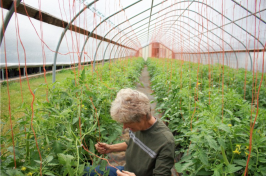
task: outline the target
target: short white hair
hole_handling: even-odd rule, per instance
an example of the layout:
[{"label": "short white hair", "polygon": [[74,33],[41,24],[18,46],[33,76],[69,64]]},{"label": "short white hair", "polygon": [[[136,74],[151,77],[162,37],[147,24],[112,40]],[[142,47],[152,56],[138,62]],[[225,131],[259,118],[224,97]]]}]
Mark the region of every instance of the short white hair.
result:
[{"label": "short white hair", "polygon": [[112,103],[111,110],[110,110],[112,118],[118,122],[123,123],[140,122],[141,118],[146,117],[147,119],[145,120],[149,120],[151,117],[151,110],[149,98],[143,93],[132,89],[128,88],[126,89],[121,89],[117,94],[116,98]]}]

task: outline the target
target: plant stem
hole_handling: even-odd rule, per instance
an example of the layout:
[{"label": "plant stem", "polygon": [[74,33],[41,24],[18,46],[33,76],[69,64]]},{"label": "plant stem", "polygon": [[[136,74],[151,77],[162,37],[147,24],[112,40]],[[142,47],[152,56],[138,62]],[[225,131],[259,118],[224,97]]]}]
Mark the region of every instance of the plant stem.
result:
[{"label": "plant stem", "polygon": [[258,148],[256,148],[257,154],[256,169],[257,170],[258,163],[258,159],[259,155]]},{"label": "plant stem", "polygon": [[29,132],[27,136],[26,147],[26,157],[29,161],[30,159],[29,152],[30,154],[29,148],[29,144],[30,134]]},{"label": "plant stem", "polygon": [[76,142],[77,156],[77,166],[76,175],[78,175],[79,167],[79,152],[77,144],[78,138],[76,138]]},{"label": "plant stem", "polygon": [[[225,163],[227,167],[229,164],[230,164],[225,153],[223,146],[221,146],[222,155]],[[232,176],[234,176],[234,174],[232,173],[229,174]]]}]

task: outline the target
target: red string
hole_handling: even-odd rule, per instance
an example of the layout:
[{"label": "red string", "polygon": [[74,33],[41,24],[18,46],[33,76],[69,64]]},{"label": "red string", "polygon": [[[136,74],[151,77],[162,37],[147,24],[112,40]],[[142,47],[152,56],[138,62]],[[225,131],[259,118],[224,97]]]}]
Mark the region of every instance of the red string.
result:
[{"label": "red string", "polygon": [[[49,102],[48,97],[48,85],[46,77],[46,71],[45,67],[46,61],[46,57],[45,52],[44,45],[45,44],[41,43],[42,48],[43,64],[44,75],[46,86],[46,98],[47,102]],[[39,8],[39,14],[40,24],[41,38],[43,41],[43,32],[42,19],[41,6],[41,2],[42,1],[38,0]]]},{"label": "red string", "polygon": [[[27,66],[26,62],[27,64],[26,57],[26,51],[23,44],[21,39],[20,37],[19,28],[19,24],[18,26],[18,36],[22,47],[24,52],[25,67],[25,71],[28,85],[29,91],[30,91],[32,96],[31,109],[32,113],[31,114],[31,128],[33,132],[34,136],[37,149],[39,154],[40,160],[40,175],[42,175],[42,159],[41,154],[39,149],[36,135],[34,130],[33,125],[34,110],[33,105],[35,97],[35,96],[30,87],[28,75],[27,70]],[[17,13],[17,10],[15,5],[15,13]]]},{"label": "red string", "polygon": [[223,123],[224,107],[224,64],[225,66],[224,61],[224,53],[225,55],[224,48],[224,15],[223,17],[224,11],[224,0],[222,0],[222,17],[221,15],[222,21],[222,52],[223,50],[222,55],[222,123]]},{"label": "red string", "polygon": [[[24,7],[24,9],[30,22],[32,25],[37,35],[40,40],[51,52],[55,52],[55,51],[50,48],[41,38],[38,33],[35,27],[32,22],[30,17],[29,16],[28,12],[26,8],[26,6],[24,2],[24,0],[23,1],[23,3],[22,3]],[[64,54],[60,52],[56,52],[59,54],[62,55],[66,55],[71,54],[76,52],[69,52]]]},{"label": "red string", "polygon": [[[250,129],[250,133],[249,146],[249,153],[246,165],[244,176],[247,176],[248,170],[248,166],[251,154],[252,148],[252,140],[254,127],[258,116],[259,106],[259,96],[255,97],[257,98],[257,104],[256,115],[254,120]],[[263,51],[262,66],[262,73],[260,83],[258,90],[258,95],[259,95],[261,87],[263,81],[264,71],[264,61],[265,55],[266,43],[265,43]]]},{"label": "red string", "polygon": [[[11,131],[12,139],[13,151],[14,161],[14,165],[16,169],[16,160],[15,149],[14,134],[13,130],[11,114],[10,97],[9,87],[8,76],[7,62],[6,51],[5,33],[3,14],[3,9],[2,11],[2,24],[3,30],[2,28],[3,36],[4,47],[5,59],[5,64],[6,78],[7,86],[8,98],[8,102],[9,118]],[[3,3],[1,0],[1,5],[3,8]],[[16,9],[16,4],[14,4],[14,5]]]}]

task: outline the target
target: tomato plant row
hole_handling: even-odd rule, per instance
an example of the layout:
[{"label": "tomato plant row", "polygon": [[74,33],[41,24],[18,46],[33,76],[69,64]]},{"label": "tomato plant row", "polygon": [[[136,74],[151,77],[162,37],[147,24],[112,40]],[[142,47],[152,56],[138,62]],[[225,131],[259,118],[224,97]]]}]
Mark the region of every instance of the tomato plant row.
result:
[{"label": "tomato plant row", "polygon": [[[95,154],[94,145],[98,141],[110,143],[118,142],[122,129],[120,125],[110,118],[110,109],[111,103],[120,89],[127,87],[133,87],[138,80],[145,61],[141,58],[131,58],[96,66],[96,72],[84,68],[79,76],[78,74],[75,79],[67,78],[61,82],[57,82],[49,86],[49,102],[38,102],[34,107],[33,127],[36,135],[36,140],[30,125],[32,116],[31,105],[23,104],[16,111],[23,111],[25,116],[19,119],[13,127],[19,131],[15,133],[14,139],[15,143],[16,169],[14,168],[15,162],[13,154],[12,139],[9,131],[2,135],[1,144],[2,147],[10,146],[1,156],[1,175],[40,175],[40,171],[44,175],[82,175],[85,166],[91,164],[95,167],[100,163],[100,159],[97,158],[83,149],[83,145]],[[101,162],[102,168],[107,162]]]},{"label": "tomato plant row", "polygon": [[[253,79],[253,73],[232,69],[225,66],[215,65],[216,66],[203,65],[170,59],[164,59],[148,58],[148,67],[151,78],[151,82],[155,97],[158,103],[158,110],[164,111],[163,119],[175,136],[176,152],[179,161],[175,165],[176,170],[184,175],[243,175],[246,165],[249,152],[250,127],[256,115],[257,105],[254,98],[259,94],[259,111],[253,134],[252,143],[251,156],[248,168],[248,175],[266,175],[266,117],[265,102],[266,88],[263,86],[260,94],[256,93],[261,75],[259,72]],[[246,84],[246,94],[244,91],[244,84]],[[254,87],[257,79],[256,92]],[[252,100],[252,90],[253,94],[254,103]],[[266,85],[264,79],[263,85]],[[244,92],[246,95],[244,100]]]}]

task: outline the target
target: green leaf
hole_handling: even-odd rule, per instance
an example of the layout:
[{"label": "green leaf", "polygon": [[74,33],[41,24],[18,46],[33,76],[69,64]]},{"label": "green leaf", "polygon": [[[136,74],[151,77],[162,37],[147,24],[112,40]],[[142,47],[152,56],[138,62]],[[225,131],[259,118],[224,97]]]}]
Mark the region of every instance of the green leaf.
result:
[{"label": "green leaf", "polygon": [[196,174],[199,175],[205,175],[209,176],[212,175],[212,172],[203,170],[201,170]]},{"label": "green leaf", "polygon": [[221,146],[225,148],[226,147],[225,144],[225,140],[221,138],[218,138],[218,142]]},{"label": "green leaf", "polygon": [[78,173],[81,175],[82,175],[84,171],[85,163],[81,165],[80,165],[78,169]]},{"label": "green leaf", "polygon": [[59,141],[55,141],[53,145],[53,147],[56,153],[61,153],[62,152],[61,145]]},{"label": "green leaf", "polygon": [[266,175],[266,168],[265,167],[261,165],[260,167],[259,165],[259,169],[262,174],[262,175]]},{"label": "green leaf", "polygon": [[213,176],[220,176],[220,172],[216,169],[215,168]]},{"label": "green leaf", "polygon": [[101,171],[105,171],[106,165],[107,167],[107,162],[104,160],[102,160],[99,168]]},{"label": "green leaf", "polygon": [[17,169],[9,169],[11,170],[7,170],[6,173],[10,176],[24,176],[24,174]]},{"label": "green leaf", "polygon": [[113,133],[112,135],[108,137],[108,143],[113,143],[113,141],[117,138],[118,134],[117,133]]},{"label": "green leaf", "polygon": [[238,118],[234,118],[235,121],[240,122],[242,121]]},{"label": "green leaf", "polygon": [[230,110],[226,109],[223,110],[226,111],[232,118],[233,114]]},{"label": "green leaf", "polygon": [[203,164],[208,165],[209,165],[207,155],[202,151],[200,151],[199,154],[199,158]]},{"label": "green leaf", "polygon": [[[261,137],[258,143],[260,143],[265,144],[266,138],[266,137]],[[263,146],[264,146],[264,145],[263,144]]]},{"label": "green leaf", "polygon": [[58,155],[59,163],[65,165],[70,165],[72,159],[73,159],[75,158],[71,155],[66,155],[62,153],[59,153]]},{"label": "green leaf", "polygon": [[51,166],[55,166],[60,164],[57,163],[49,163],[46,165]]},{"label": "green leaf", "polygon": [[259,162],[266,163],[266,159],[263,157],[259,157]]},{"label": "green leaf", "polygon": [[181,158],[180,162],[184,162],[188,161],[193,157],[190,155],[185,155]]},{"label": "green leaf", "polygon": [[182,172],[188,170],[186,169],[190,167],[188,166],[191,166],[193,164],[191,160],[189,160],[189,162],[183,164],[182,165],[180,160],[179,162],[175,164],[175,167],[176,171],[182,173]]},{"label": "green leaf", "polygon": [[95,153],[94,144],[94,143],[90,138],[90,147],[89,147],[91,152],[94,153]]},{"label": "green leaf", "polygon": [[73,118],[72,124],[74,124],[80,119],[77,117],[75,118]]},{"label": "green leaf", "polygon": [[46,139],[46,142],[49,146],[49,139],[47,135],[45,135]]},{"label": "green leaf", "polygon": [[34,88],[33,94],[35,94],[38,89],[37,87],[35,90]]},{"label": "green leaf", "polygon": [[80,80],[83,81],[85,80],[85,69],[83,69],[80,77]]},{"label": "green leaf", "polygon": [[229,173],[234,173],[239,170],[243,168],[244,167],[237,166],[239,167],[235,167],[235,164],[230,164],[227,166],[228,172]]},{"label": "green leaf", "polygon": [[182,167],[181,163],[176,163],[175,166],[176,171],[180,173],[182,172]]},{"label": "green leaf", "polygon": [[205,138],[207,140],[210,147],[216,150],[218,150],[218,146],[216,142],[210,135],[206,135]]},{"label": "green leaf", "polygon": [[55,176],[53,173],[49,172],[45,172],[42,174],[50,176]]},{"label": "green leaf", "polygon": [[217,126],[218,128],[229,133],[230,131],[230,127],[224,124],[219,124],[221,125]]},{"label": "green leaf", "polygon": [[246,160],[240,160],[234,159],[234,163],[235,163],[241,166],[246,166]]},{"label": "green leaf", "polygon": [[41,164],[41,161],[39,160],[34,160],[36,163]]},{"label": "green leaf", "polygon": [[186,171],[189,167],[190,166],[193,164],[192,161],[189,162],[182,165],[182,171]]},{"label": "green leaf", "polygon": [[52,161],[53,160],[53,156],[47,156],[46,161],[48,163]]},{"label": "green leaf", "polygon": [[4,174],[3,170],[0,170],[0,175],[3,176],[10,176],[8,175],[7,175],[6,171]]}]

